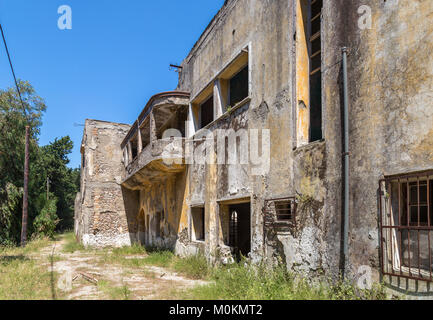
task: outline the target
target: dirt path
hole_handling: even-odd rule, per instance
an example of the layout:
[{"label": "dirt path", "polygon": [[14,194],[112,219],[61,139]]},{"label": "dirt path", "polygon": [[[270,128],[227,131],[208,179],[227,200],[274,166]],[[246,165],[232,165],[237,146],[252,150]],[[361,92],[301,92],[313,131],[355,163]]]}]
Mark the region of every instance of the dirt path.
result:
[{"label": "dirt path", "polygon": [[[204,281],[188,279],[174,272],[164,268],[153,266],[130,267],[119,264],[111,263],[105,264],[100,262],[100,257],[95,253],[84,251],[77,251],[73,253],[66,253],[61,251],[65,241],[62,237],[51,245],[40,250],[34,257],[42,262],[50,272],[57,272],[56,282],[58,298],[71,300],[129,299],[142,300],[163,299],[168,300],[181,298],[175,293],[195,286],[206,284]],[[143,259],[144,256],[131,255],[122,257],[126,259]]]}]

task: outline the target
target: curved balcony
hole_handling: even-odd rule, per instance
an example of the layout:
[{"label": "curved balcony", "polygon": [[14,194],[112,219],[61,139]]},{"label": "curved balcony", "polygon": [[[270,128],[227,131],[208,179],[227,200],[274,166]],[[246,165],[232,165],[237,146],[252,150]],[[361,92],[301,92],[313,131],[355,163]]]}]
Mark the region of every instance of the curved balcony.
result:
[{"label": "curved balcony", "polygon": [[137,190],[144,186],[153,184],[164,180],[167,176],[167,175],[180,173],[185,170],[184,157],[184,139],[179,138],[174,140],[168,139],[164,139],[158,140],[148,145],[142,151],[126,168],[126,175],[122,185],[129,189]]},{"label": "curved balcony", "polygon": [[155,95],[151,98],[126,136],[121,145],[124,151],[125,173],[124,186],[130,189],[139,189],[144,185],[154,183],[167,176],[167,174],[177,174],[185,169],[183,162],[183,139],[178,138],[172,139],[162,139],[163,134],[166,129],[176,129],[181,132],[183,138],[185,135],[185,123],[187,116],[189,101],[189,93],[177,91],[166,92]]}]

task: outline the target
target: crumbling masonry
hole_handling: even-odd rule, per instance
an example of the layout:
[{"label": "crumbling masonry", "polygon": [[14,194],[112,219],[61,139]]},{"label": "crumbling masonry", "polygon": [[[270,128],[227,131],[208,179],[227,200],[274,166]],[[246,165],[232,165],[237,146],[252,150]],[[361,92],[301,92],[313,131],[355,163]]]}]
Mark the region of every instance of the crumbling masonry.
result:
[{"label": "crumbling masonry", "polygon": [[[228,0],[206,29],[179,68],[179,83],[175,91],[156,94],[148,102],[132,126],[87,119],[82,146],[82,186],[76,200],[76,235],[87,246],[119,246],[134,243],[170,248],[180,255],[205,254],[209,261],[228,263],[244,255],[256,262],[263,260],[275,263],[285,263],[288,269],[310,276],[321,274],[337,277],[343,269],[346,275],[356,278],[361,270],[370,269],[374,281],[385,280],[390,286],[418,294],[429,289],[432,281],[433,229],[433,58],[433,2],[429,0],[406,1],[402,0]],[[344,84],[343,47],[347,47],[348,129],[349,154],[344,154]],[[345,216],[343,156],[349,156],[349,215]],[[254,161],[254,142],[259,145],[257,155],[269,155],[268,164],[265,156]],[[220,134],[226,150],[216,143]],[[241,161],[245,155],[251,156],[245,163]]]}]

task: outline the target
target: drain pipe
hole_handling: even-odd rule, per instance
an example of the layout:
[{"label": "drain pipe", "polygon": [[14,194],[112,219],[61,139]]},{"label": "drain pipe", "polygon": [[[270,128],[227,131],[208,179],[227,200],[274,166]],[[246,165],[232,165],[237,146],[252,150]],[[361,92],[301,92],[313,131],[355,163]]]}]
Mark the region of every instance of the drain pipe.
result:
[{"label": "drain pipe", "polygon": [[349,104],[348,89],[347,61],[348,47],[342,47],[343,65],[343,80],[344,102],[344,109],[343,113],[344,119],[344,154],[343,152],[344,160],[344,214],[343,247],[344,258],[343,273],[343,278],[345,278],[348,265],[349,261],[349,255],[348,251],[349,247],[349,184],[349,127],[348,104]]}]

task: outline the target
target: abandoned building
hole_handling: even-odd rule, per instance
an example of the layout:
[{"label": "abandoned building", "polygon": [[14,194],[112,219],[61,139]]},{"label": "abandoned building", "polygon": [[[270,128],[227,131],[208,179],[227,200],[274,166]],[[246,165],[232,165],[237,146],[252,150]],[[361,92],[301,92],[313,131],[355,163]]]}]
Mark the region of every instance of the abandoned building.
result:
[{"label": "abandoned building", "polygon": [[374,281],[384,280],[398,289],[429,292],[433,269],[433,95],[433,1],[312,0],[227,0],[179,67],[179,82],[176,90],[155,94],[147,103],[132,126],[86,119],[82,147],[81,191],[76,198],[76,236],[87,246],[120,246],[136,243],[173,249],[179,255],[204,254],[210,261],[228,263],[244,255],[252,260],[284,263],[291,270],[312,276],[322,274],[337,276],[342,272],[356,279],[361,267],[369,267]]}]

